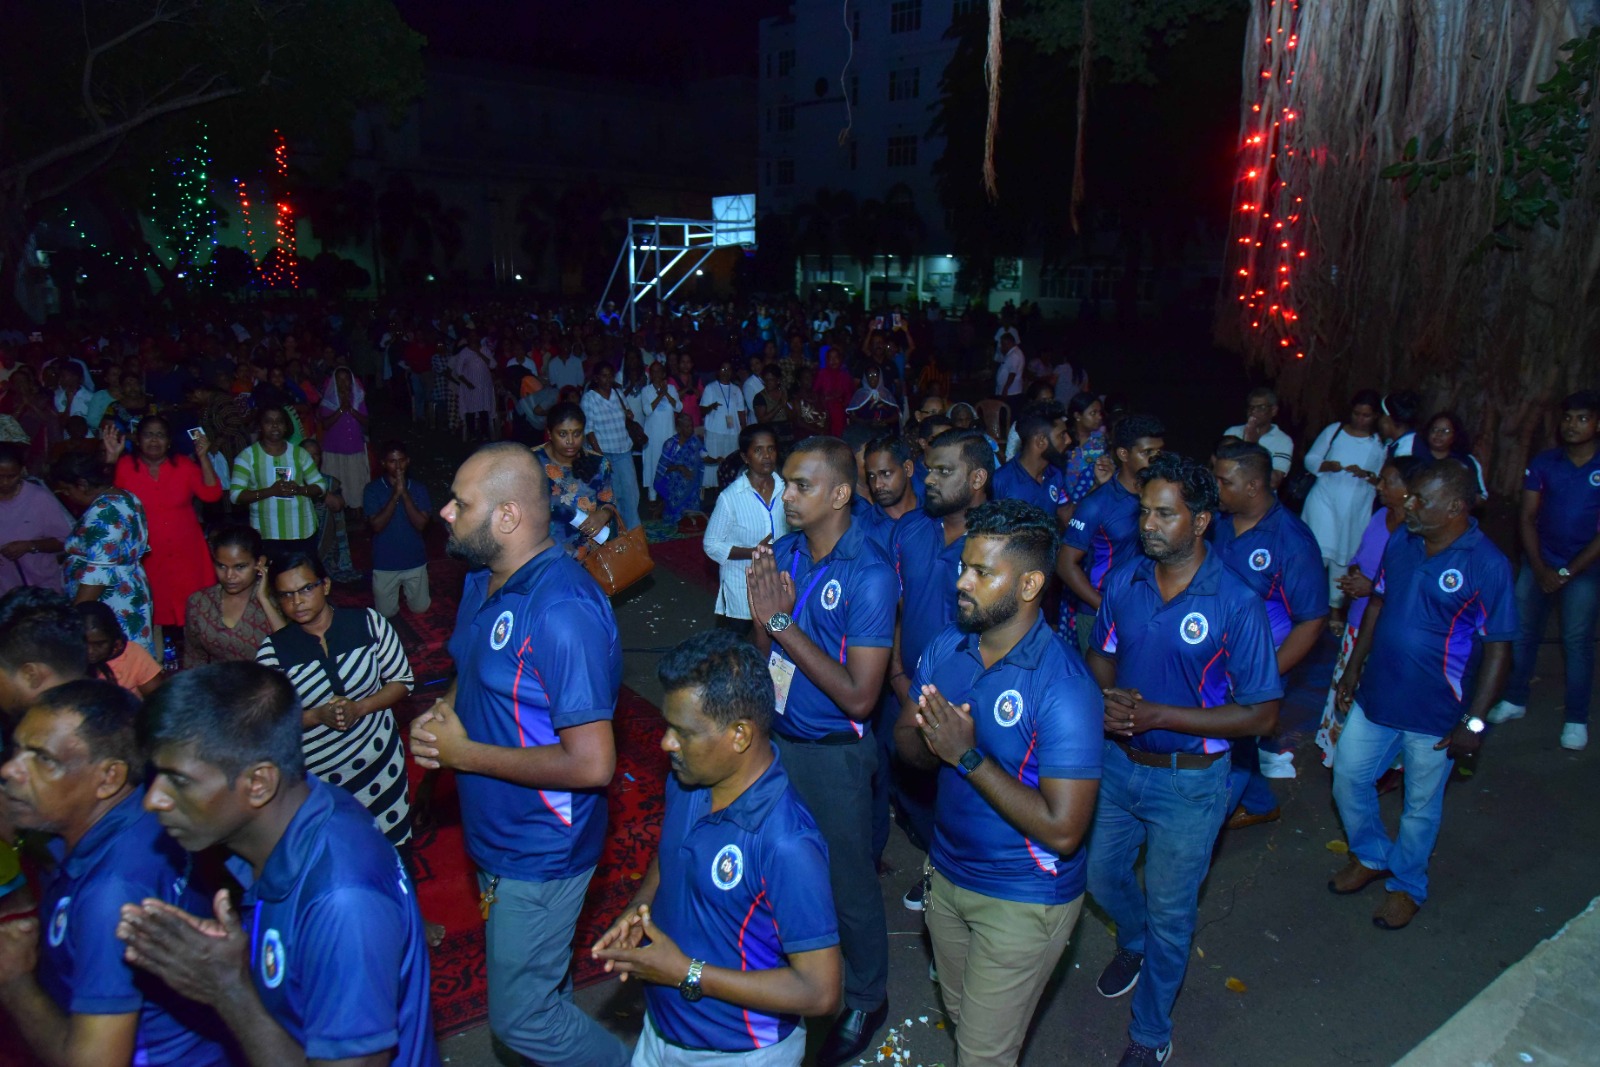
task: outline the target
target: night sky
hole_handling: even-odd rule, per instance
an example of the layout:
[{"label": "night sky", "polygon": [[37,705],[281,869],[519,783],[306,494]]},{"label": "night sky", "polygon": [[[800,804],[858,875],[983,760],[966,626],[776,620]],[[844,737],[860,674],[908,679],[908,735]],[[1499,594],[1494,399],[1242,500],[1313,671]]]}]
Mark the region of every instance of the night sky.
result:
[{"label": "night sky", "polygon": [[396,6],[409,24],[428,37],[430,53],[466,59],[482,59],[586,73],[593,76],[662,83],[686,77],[757,73],[757,25],[760,19],[787,12],[788,0],[576,0],[397,0]]}]

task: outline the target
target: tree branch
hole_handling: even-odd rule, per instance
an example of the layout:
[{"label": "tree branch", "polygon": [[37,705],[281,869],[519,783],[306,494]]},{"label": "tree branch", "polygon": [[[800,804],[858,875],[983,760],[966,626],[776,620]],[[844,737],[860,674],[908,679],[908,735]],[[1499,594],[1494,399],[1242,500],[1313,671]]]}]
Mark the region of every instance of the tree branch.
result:
[{"label": "tree branch", "polygon": [[49,200],[75,185],[110,161],[121,147],[123,138],[119,136],[112,140],[88,164],[81,164],[69,172],[70,176],[62,178],[33,192],[30,199],[35,202]]},{"label": "tree branch", "polygon": [[[93,100],[93,81],[94,67],[98,57],[157,26],[174,21],[174,14],[164,1],[157,4],[151,16],[120,33],[98,44],[90,45],[89,40],[87,2],[80,2],[86,51],[80,90],[89,121],[93,123],[97,130],[103,130],[107,127]],[[191,2],[189,10],[195,6]]]}]

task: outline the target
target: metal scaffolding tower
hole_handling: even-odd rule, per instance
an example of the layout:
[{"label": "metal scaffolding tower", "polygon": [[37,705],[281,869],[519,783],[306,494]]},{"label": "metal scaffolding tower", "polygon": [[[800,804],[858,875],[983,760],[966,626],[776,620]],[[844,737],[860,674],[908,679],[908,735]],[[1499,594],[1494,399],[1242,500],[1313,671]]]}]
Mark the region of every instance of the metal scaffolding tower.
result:
[{"label": "metal scaffolding tower", "polygon": [[625,265],[627,272],[627,296],[619,312],[632,330],[637,327],[637,308],[642,301],[653,295],[658,305],[666,302],[685,282],[693,278],[713,252],[722,247],[755,248],[754,195],[713,198],[713,219],[706,220],[671,218],[629,219],[627,235],[606,285],[597,302],[596,313],[601,314]]}]

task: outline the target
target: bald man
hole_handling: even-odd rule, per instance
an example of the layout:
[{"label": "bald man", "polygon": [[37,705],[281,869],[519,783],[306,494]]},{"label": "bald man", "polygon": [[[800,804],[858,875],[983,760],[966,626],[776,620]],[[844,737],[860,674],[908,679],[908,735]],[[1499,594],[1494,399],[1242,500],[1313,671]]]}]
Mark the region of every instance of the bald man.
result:
[{"label": "bald man", "polygon": [[474,567],[467,577],[450,649],[458,675],[444,697],[412,724],[412,751],[420,766],[455,769],[468,851],[477,866],[486,927],[489,1016],[493,1034],[527,1060],[549,1067],[620,1067],[630,1059],[626,1047],[573,1004],[567,976],[576,921],[603,843],[606,822],[605,793],[616,763],[611,721],[621,680],[621,643],[609,602],[594,580],[551,539],[548,479],[529,449],[509,442],[483,446],[460,467],[441,515],[450,530],[447,552]]}]

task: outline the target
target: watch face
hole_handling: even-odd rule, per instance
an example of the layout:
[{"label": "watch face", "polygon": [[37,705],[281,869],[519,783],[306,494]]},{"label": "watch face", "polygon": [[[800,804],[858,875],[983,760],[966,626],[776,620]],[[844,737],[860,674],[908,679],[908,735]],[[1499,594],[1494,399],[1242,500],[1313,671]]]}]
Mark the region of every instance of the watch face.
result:
[{"label": "watch face", "polygon": [[767,628],[771,631],[776,632],[787,628],[792,623],[792,618],[788,613],[780,612],[771,617],[767,623]]}]

